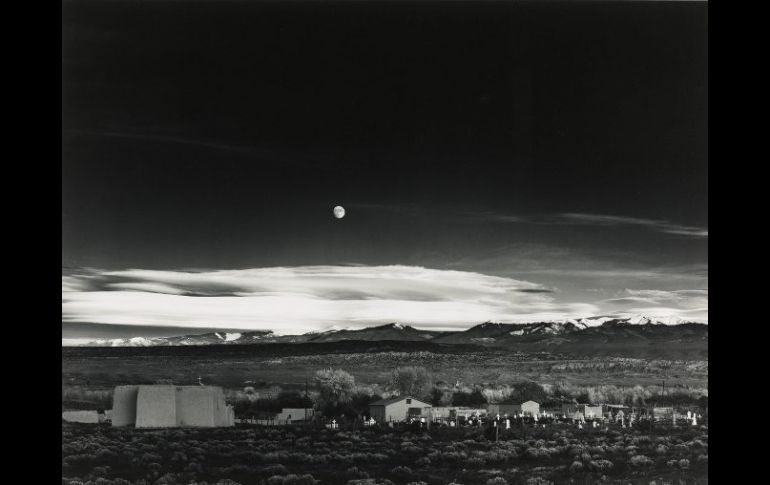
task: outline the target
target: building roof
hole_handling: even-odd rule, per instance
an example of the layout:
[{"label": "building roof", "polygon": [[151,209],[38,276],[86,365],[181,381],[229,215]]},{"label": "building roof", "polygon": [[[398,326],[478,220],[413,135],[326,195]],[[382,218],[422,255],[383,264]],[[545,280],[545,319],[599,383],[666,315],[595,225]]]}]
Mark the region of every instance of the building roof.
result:
[{"label": "building roof", "polygon": [[197,389],[220,390],[224,389],[220,386],[206,385],[188,385],[166,384],[139,384],[135,385],[123,385],[115,386],[115,389],[127,389],[152,388],[158,389],[165,388],[188,389]]},{"label": "building roof", "polygon": [[502,406],[520,406],[526,404],[536,404],[540,405],[537,402],[529,400],[530,401],[519,402],[499,403],[488,403],[493,405]]},{"label": "building roof", "polygon": [[370,406],[374,405],[379,407],[380,405],[385,406],[407,399],[411,399],[420,403],[430,406],[431,405],[420,400],[416,399],[411,396],[395,396],[395,397],[384,399],[370,403]]}]

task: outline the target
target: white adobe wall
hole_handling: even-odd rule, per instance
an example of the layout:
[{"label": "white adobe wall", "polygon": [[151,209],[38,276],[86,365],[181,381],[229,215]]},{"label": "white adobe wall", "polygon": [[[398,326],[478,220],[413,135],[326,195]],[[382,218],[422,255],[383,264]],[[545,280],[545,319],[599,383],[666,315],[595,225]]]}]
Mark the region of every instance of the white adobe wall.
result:
[{"label": "white adobe wall", "polygon": [[218,388],[211,388],[216,391],[212,396],[214,426],[222,427],[229,426],[228,407],[226,404],[224,394],[221,388],[217,387]]},{"label": "white adobe wall", "polygon": [[419,408],[420,412],[419,416],[428,416],[431,405],[415,399],[412,399],[411,403],[407,404],[406,399],[403,399],[385,406],[385,421],[403,421],[407,419],[409,410],[411,408]]},{"label": "white adobe wall", "polygon": [[585,406],[583,411],[586,418],[599,418],[603,416],[602,407],[600,406]]},{"label": "white adobe wall", "polygon": [[213,386],[142,385],[142,386],[117,386],[114,393],[112,416],[112,426],[134,425],[138,428],[195,427],[211,427],[234,426],[234,409],[226,404],[222,388]]},{"label": "white adobe wall", "polygon": [[227,421],[226,426],[230,427],[235,425],[235,420],[234,407],[230,405],[227,405]]},{"label": "white adobe wall", "polygon": [[526,415],[536,415],[540,413],[540,408],[539,403],[532,401],[528,401],[521,404],[521,408],[522,412]]},{"label": "white adobe wall", "polygon": [[[467,408],[459,406],[444,406],[440,407],[432,407],[429,412],[432,417],[439,418],[450,418],[453,410],[457,418],[466,414],[470,415],[476,412],[478,416],[482,410]],[[485,410],[485,412],[494,414],[494,412],[489,409],[497,410],[496,405],[495,404]]]},{"label": "white adobe wall", "polygon": [[177,425],[184,427],[213,427],[217,426],[216,413],[217,389],[209,387],[181,387],[177,388],[176,403],[177,408],[176,411]]},{"label": "white adobe wall", "polygon": [[522,411],[522,406],[514,404],[491,404],[487,405],[487,414],[494,415],[498,414],[503,415],[507,414],[512,415]]},{"label": "white adobe wall", "polygon": [[173,427],[177,426],[177,412],[176,386],[168,385],[154,385],[150,386],[140,386],[137,394],[136,413],[136,428],[156,428]]},{"label": "white adobe wall", "polygon": [[408,407],[405,400],[401,400],[394,403],[389,404],[385,406],[385,412],[384,421],[394,421],[398,422],[406,420],[407,417]]},{"label": "white adobe wall", "polygon": [[139,386],[134,385],[132,386],[117,386],[114,391],[113,398],[112,421],[112,426],[135,426],[137,410],[137,396]]},{"label": "white adobe wall", "polygon": [[226,404],[224,393],[221,387],[212,387],[214,402],[214,426],[223,427],[227,427],[234,426],[234,410],[232,406]]}]

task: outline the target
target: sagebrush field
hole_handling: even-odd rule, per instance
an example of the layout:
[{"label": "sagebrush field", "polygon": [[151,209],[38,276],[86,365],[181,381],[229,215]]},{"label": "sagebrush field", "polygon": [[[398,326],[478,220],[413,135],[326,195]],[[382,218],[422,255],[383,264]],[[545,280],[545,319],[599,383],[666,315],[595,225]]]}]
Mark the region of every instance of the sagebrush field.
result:
[{"label": "sagebrush field", "polygon": [[383,484],[445,484],[484,485],[570,483],[696,484],[707,483],[708,463],[708,426],[674,428],[661,426],[650,429],[577,429],[575,425],[557,423],[544,429],[530,427],[501,430],[497,441],[490,429],[433,427],[428,430],[406,426],[394,428],[380,427],[336,431],[315,427],[246,427],[202,430],[182,429],[151,431],[95,425],[62,425],[62,485],[91,483],[96,485],[223,483],[286,485],[339,484],[358,485]]}]

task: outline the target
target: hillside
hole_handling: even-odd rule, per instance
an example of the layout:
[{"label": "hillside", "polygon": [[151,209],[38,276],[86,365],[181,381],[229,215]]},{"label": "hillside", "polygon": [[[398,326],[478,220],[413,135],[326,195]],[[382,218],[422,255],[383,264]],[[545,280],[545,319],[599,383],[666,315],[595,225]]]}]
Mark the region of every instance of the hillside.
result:
[{"label": "hillside", "polygon": [[[550,352],[583,355],[615,355],[633,357],[655,356],[661,352],[674,358],[689,356],[706,357],[708,350],[708,325],[688,322],[666,324],[647,318],[623,318],[595,317],[588,319],[571,320],[562,322],[538,322],[521,324],[486,322],[463,331],[447,332],[420,330],[408,325],[394,323],[361,329],[339,329],[295,335],[278,336],[268,331],[254,331],[238,333],[219,332],[174,337],[138,338],[97,341],[79,348],[142,348],[195,347],[190,352],[199,353],[201,347],[225,348],[228,354],[234,354],[235,346],[248,353],[266,351],[265,346],[282,353],[346,352],[348,348],[367,348],[382,351],[400,343],[402,348],[412,348],[417,343],[421,350],[444,352],[447,347],[490,348],[515,352]],[[75,348],[63,346],[63,353],[69,353],[66,349]]]}]

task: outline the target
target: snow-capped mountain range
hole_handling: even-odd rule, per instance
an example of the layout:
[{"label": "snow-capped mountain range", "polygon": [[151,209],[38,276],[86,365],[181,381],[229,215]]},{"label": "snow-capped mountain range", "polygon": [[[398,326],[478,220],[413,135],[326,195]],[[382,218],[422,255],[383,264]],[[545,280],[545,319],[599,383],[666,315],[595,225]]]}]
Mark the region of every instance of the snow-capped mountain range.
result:
[{"label": "snow-capped mountain range", "polygon": [[167,337],[138,337],[119,339],[62,339],[62,346],[117,347],[183,346],[206,345],[229,345],[271,343],[298,343],[331,342],[351,340],[364,341],[428,341],[444,344],[504,345],[511,342],[536,341],[561,336],[606,338],[636,336],[640,337],[660,335],[676,339],[683,335],[691,336],[692,330],[707,337],[707,325],[678,318],[657,318],[638,315],[629,317],[601,316],[547,322],[517,323],[486,322],[462,331],[421,330],[405,324],[395,323],[359,329],[333,327],[300,335],[277,335],[270,331],[216,332],[194,335]]}]

